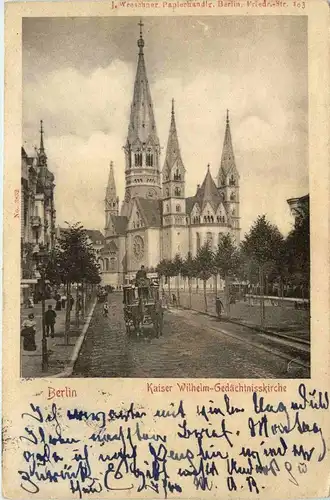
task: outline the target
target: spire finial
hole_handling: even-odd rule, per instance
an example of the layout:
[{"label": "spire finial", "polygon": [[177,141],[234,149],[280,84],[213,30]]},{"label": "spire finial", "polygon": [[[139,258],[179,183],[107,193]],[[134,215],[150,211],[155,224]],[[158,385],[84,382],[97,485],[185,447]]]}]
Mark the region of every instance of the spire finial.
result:
[{"label": "spire finial", "polygon": [[210,163],[208,163],[207,167],[208,173],[210,170]]},{"label": "spire finial", "polygon": [[226,123],[229,124],[229,111],[227,108],[226,119]]},{"label": "spire finial", "polygon": [[175,113],[174,110],[174,104],[175,102],[173,97],[172,99],[172,108],[171,113],[173,117]]},{"label": "spire finial", "polygon": [[143,33],[142,29],[144,25],[142,21],[142,19],[140,19],[140,22],[138,24],[140,28],[140,37],[137,43],[137,44],[139,48],[139,54],[143,54],[144,41],[143,38]]},{"label": "spire finial", "polygon": [[44,133],[43,126],[43,120],[40,120],[40,152],[44,153],[44,149],[43,134]]}]

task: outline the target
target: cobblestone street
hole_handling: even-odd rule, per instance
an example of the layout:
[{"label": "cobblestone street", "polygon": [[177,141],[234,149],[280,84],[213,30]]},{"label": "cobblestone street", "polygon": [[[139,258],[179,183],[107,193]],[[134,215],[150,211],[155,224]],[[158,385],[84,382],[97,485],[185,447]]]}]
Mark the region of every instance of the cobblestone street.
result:
[{"label": "cobblestone street", "polygon": [[[263,340],[261,336],[247,328],[223,322],[189,311],[178,310],[164,311],[164,335],[159,338],[130,338],[126,335],[122,305],[122,295],[113,293],[110,297],[109,318],[104,318],[102,314],[102,305],[97,305],[73,373],[72,377],[141,377],[150,378],[154,377],[217,378],[290,378],[309,376],[308,369],[289,361],[297,357],[293,352],[290,357],[290,349],[283,358],[278,356],[278,346]],[[255,347],[256,343],[264,345],[261,349]]]}]

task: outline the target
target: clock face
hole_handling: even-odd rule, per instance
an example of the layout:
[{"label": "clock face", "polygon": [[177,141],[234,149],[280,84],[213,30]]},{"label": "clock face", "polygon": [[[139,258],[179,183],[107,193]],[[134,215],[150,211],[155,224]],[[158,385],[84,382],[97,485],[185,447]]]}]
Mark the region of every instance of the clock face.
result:
[{"label": "clock face", "polygon": [[134,237],[133,244],[133,250],[134,254],[137,259],[137,260],[141,260],[143,258],[144,254],[144,242],[142,237],[138,235]]}]

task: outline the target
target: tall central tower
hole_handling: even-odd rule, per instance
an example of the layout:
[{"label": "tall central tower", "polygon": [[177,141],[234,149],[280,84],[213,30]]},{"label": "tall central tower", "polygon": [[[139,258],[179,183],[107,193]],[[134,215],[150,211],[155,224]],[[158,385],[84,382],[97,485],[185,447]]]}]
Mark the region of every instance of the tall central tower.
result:
[{"label": "tall central tower", "polygon": [[126,143],[124,147],[126,164],[125,171],[125,197],[122,209],[122,215],[126,215],[128,210],[128,204],[130,200],[136,197],[140,197],[150,199],[157,199],[161,197],[160,169],[159,165],[160,147],[160,143],[157,133],[152,100],[148,81],[147,77],[143,50],[145,45],[142,30],[143,24],[140,20],[140,36],[137,44],[139,49],[137,69],[134,88],[127,139]]}]

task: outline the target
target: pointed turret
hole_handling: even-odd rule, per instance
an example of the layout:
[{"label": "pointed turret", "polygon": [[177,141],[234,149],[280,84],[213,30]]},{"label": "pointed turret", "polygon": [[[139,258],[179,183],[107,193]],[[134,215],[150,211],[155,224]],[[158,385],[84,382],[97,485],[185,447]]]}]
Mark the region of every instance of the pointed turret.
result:
[{"label": "pointed turret", "polygon": [[201,186],[196,193],[196,197],[200,206],[200,209],[203,210],[208,202],[210,203],[213,209],[216,210],[218,206],[221,202],[221,197],[219,193],[215,183],[211,175],[210,170],[210,165],[208,164],[207,168],[207,172],[205,176],[204,180]]},{"label": "pointed turret", "polygon": [[43,124],[43,120],[40,120],[40,146],[38,154],[38,162],[40,166],[45,166],[47,162],[47,156],[45,152],[44,143],[44,135]]},{"label": "pointed turret", "polygon": [[114,172],[113,161],[110,162],[110,167],[107,187],[106,192],[105,204],[105,208],[106,228],[108,225],[110,215],[118,215],[119,211],[119,198],[117,197],[115,180],[114,176]]},{"label": "pointed turret", "polygon": [[235,175],[237,171],[236,167],[235,158],[233,150],[231,134],[229,116],[229,110],[227,109],[225,134],[222,153],[221,162],[218,177],[218,188],[223,184],[223,180],[227,177],[229,173],[234,173]]},{"label": "pointed turret", "polygon": [[126,182],[124,203],[121,211],[122,215],[127,215],[128,211],[128,205],[132,199],[136,197],[158,199],[161,195],[159,159],[160,153],[160,144],[157,133],[152,100],[147,76],[143,50],[145,45],[142,30],[143,24],[141,20],[139,24],[140,30],[140,36],[137,44],[139,48],[137,70],[135,80],[128,132],[126,144],[124,148],[126,160],[125,177]]},{"label": "pointed turret", "polygon": [[174,106],[174,99],[172,99],[171,121],[167,145],[166,154],[163,170],[164,180],[171,175],[173,168],[174,167],[178,169],[182,175],[185,171],[181,155],[179,143],[176,126]]},{"label": "pointed turret", "polygon": [[233,149],[228,110],[227,110],[225,135],[221,160],[218,176],[218,190],[223,202],[233,230],[238,244],[240,240],[240,211],[239,188],[239,173],[237,169]]},{"label": "pointed turret", "polygon": [[132,145],[138,140],[142,144],[151,141],[155,145],[159,145],[159,141],[157,134],[156,126],[153,109],[153,105],[147,76],[143,49],[145,44],[142,32],[143,23],[140,20],[140,37],[137,43],[139,49],[137,70],[135,80],[133,98],[131,109],[127,141]]}]

